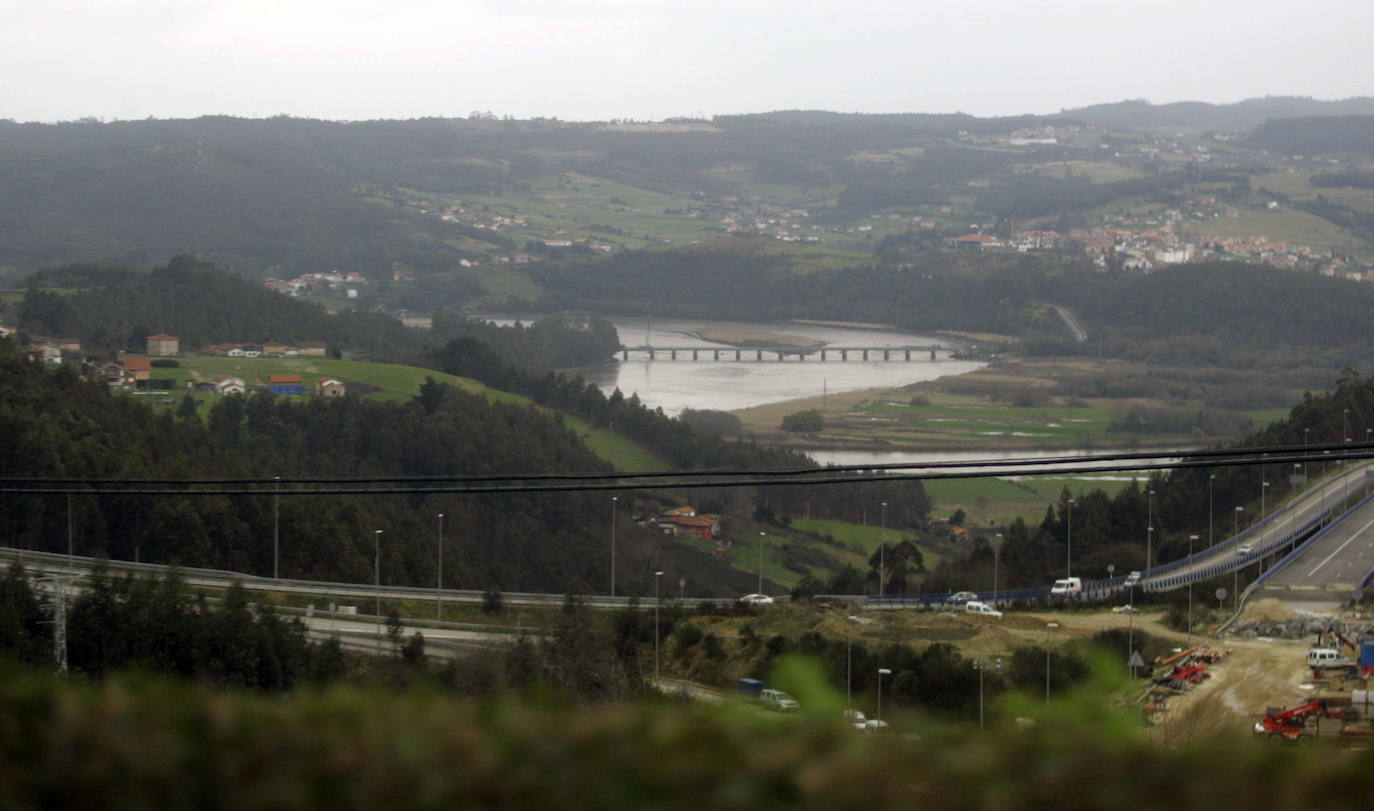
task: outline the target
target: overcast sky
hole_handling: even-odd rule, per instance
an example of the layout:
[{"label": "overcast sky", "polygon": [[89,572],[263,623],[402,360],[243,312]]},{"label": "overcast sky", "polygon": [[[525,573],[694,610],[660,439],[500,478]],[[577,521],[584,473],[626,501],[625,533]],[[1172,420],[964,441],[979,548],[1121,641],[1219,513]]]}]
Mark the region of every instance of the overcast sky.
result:
[{"label": "overcast sky", "polygon": [[546,116],[577,120],[639,119],[806,108],[853,112],[964,112],[982,115],[1037,113],[1130,98],[1227,102],[1263,95],[1304,95],[1327,99],[1374,94],[1374,0],[1136,0],[820,0],[85,0],[0,0],[0,119],[43,120],[285,114],[333,119],[463,116],[476,109],[520,118]]}]

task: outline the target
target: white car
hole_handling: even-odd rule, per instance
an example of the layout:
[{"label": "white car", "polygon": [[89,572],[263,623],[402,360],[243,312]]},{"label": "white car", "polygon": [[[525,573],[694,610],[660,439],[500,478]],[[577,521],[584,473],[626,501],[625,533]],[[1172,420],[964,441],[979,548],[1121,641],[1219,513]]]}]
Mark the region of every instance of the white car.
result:
[{"label": "white car", "polygon": [[784,691],[772,689],[765,689],[760,692],[759,698],[762,704],[767,708],[782,712],[796,711],[799,707],[799,703]]},{"label": "white car", "polygon": [[759,593],[745,595],[739,598],[738,602],[749,605],[772,605],[774,602],[773,598],[767,595]]},{"label": "white car", "polygon": [[976,600],[978,595],[974,592],[968,591],[961,591],[953,594],[948,598],[947,602],[954,605],[962,605],[972,600]]},{"label": "white car", "polygon": [[854,709],[847,709],[843,711],[843,716],[846,721],[858,727],[863,725],[868,719],[863,711]]},{"label": "white car", "polygon": [[861,723],[855,723],[854,725],[857,730],[872,734],[885,733],[889,731],[889,724],[885,721],[877,719],[869,719]]},{"label": "white car", "polygon": [[1248,555],[1252,553],[1254,548],[1253,544],[1247,544],[1243,544],[1237,547],[1236,553],[1239,555]]},{"label": "white car", "polygon": [[983,602],[977,601],[970,601],[965,604],[964,609],[965,613],[976,614],[993,617],[999,617],[1004,616],[1002,612]]},{"label": "white car", "polygon": [[1117,606],[1112,608],[1112,613],[1133,614],[1139,614],[1140,610],[1134,606],[1128,604]]}]

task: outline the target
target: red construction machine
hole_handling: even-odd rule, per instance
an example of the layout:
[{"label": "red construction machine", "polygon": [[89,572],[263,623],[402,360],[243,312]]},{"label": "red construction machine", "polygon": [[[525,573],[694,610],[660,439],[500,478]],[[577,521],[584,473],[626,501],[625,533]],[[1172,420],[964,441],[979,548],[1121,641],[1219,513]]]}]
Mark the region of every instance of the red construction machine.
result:
[{"label": "red construction machine", "polygon": [[1273,708],[1254,726],[1254,735],[1266,738],[1273,743],[1292,743],[1303,744],[1312,743],[1318,732],[1318,725],[1322,719],[1345,720],[1345,710],[1329,707],[1324,699],[1314,699],[1302,704],[1287,709]]}]

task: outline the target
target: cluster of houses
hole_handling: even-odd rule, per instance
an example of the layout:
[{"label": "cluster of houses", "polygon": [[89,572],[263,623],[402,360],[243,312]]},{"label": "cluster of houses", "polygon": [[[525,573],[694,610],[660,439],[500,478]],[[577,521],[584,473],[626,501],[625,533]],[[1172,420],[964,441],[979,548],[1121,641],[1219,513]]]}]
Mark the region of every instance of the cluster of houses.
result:
[{"label": "cluster of houses", "polygon": [[322,341],[302,341],[293,345],[273,341],[259,344],[253,343],[224,343],[208,345],[200,349],[200,354],[220,356],[250,358],[266,357],[274,358],[315,357],[326,357],[326,343]]},{"label": "cluster of houses", "polygon": [[368,278],[360,273],[332,271],[319,273],[303,273],[289,280],[272,277],[267,278],[264,282],[264,286],[277,292],[294,297],[312,293],[320,294],[342,290],[348,298],[357,298],[359,289],[369,283]]},{"label": "cluster of houses", "polygon": [[694,507],[684,506],[667,510],[647,520],[646,525],[665,534],[674,535],[691,535],[703,540],[714,540],[720,536],[721,530],[719,515],[709,514],[698,515]]},{"label": "cluster of houses", "polygon": [[[98,365],[91,372],[92,378],[103,382],[113,390],[126,392],[141,391],[169,391],[180,386],[173,378],[153,378],[155,368],[152,359],[145,357],[126,357],[119,360]],[[250,383],[238,375],[224,375],[213,381],[186,381],[184,387],[188,390],[212,393],[218,395],[246,394],[251,391],[265,391],[276,394],[302,395],[308,392],[301,374],[269,374],[259,382]],[[342,397],[346,392],[346,383],[333,377],[319,377],[312,383],[315,395],[327,398]]]}]

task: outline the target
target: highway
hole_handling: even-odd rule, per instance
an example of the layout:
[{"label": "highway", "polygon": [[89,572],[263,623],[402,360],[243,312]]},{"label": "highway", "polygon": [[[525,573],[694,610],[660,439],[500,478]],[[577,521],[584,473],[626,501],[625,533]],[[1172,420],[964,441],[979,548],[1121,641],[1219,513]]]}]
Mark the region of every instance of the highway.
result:
[{"label": "highway", "polygon": [[1366,501],[1316,537],[1265,577],[1255,596],[1274,597],[1293,602],[1323,602],[1347,600],[1366,584],[1374,570],[1374,501]]},{"label": "highway", "polygon": [[[237,582],[247,589],[287,594],[301,594],[325,598],[342,598],[362,609],[368,608],[377,600],[393,600],[465,603],[482,603],[486,597],[483,590],[427,588],[284,579],[280,579],[224,570],[189,567],[177,567],[184,581],[192,587],[227,588]],[[87,576],[99,561],[95,558],[0,547],[0,563],[20,560],[30,572],[54,575]],[[510,592],[502,592],[502,604],[523,606],[544,605],[562,605],[565,594]],[[172,566],[108,559],[103,562],[109,572],[122,574],[130,572],[161,575]],[[623,596],[585,595],[578,598],[586,605],[602,608],[626,607],[633,599]],[[709,602],[728,605],[734,603],[732,599],[688,597],[690,603]],[[638,599],[638,605],[646,610],[655,606],[652,596]],[[787,596],[776,596],[774,600],[785,601]],[[664,605],[673,601],[665,596]]]},{"label": "highway", "polygon": [[[1152,591],[1163,591],[1186,586],[1188,582],[1258,565],[1275,553],[1288,551],[1294,541],[1306,536],[1303,527],[1315,528],[1325,514],[1339,515],[1343,495],[1359,496],[1365,486],[1367,465],[1359,464],[1333,476],[1323,484],[1314,485],[1290,502],[1273,506],[1264,520],[1232,537],[1196,552],[1193,557],[1151,570],[1141,579],[1139,587]],[[1216,523],[1221,526],[1229,524],[1228,516],[1222,515]],[[1248,545],[1250,552],[1241,553]]]}]

